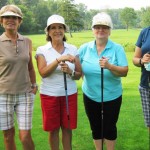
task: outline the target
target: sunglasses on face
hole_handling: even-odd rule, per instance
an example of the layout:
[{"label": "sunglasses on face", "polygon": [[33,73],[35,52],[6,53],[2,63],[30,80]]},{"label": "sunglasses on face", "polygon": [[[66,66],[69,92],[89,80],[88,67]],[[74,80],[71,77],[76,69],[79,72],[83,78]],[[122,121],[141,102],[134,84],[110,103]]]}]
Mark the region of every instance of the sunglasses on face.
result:
[{"label": "sunglasses on face", "polygon": [[19,18],[16,16],[3,16],[4,19],[12,19],[17,20]]},{"label": "sunglasses on face", "polygon": [[93,29],[98,30],[102,29],[105,30],[110,29],[110,27],[103,25],[97,25],[93,27],[95,28]]}]

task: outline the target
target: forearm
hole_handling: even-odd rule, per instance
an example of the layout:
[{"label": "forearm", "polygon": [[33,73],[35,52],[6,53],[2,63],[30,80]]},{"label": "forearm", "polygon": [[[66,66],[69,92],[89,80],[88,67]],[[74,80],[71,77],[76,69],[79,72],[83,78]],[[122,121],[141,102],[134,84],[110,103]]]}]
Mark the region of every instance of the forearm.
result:
[{"label": "forearm", "polygon": [[70,77],[74,80],[79,80],[82,74],[81,72],[78,72],[76,70],[74,76],[72,76]]},{"label": "forearm", "polygon": [[29,70],[29,74],[31,83],[32,84],[36,83],[36,77],[34,68],[32,68]]},{"label": "forearm", "polygon": [[140,67],[144,65],[142,58],[133,58],[133,60],[132,60],[134,65],[138,67]]},{"label": "forearm", "polygon": [[32,93],[36,94],[37,90],[38,90],[38,86],[36,82],[36,75],[34,69],[35,68],[33,68],[29,70],[29,74],[31,83]]},{"label": "forearm", "polygon": [[115,66],[115,65],[110,64],[108,68],[113,74],[120,77],[124,77],[127,76],[128,68],[128,67]]},{"label": "forearm", "polygon": [[80,61],[78,57],[76,57],[75,64],[75,73],[73,79],[75,80],[79,80],[82,75],[82,71]]},{"label": "forearm", "polygon": [[58,66],[59,62],[58,64],[57,60],[54,60],[52,63],[47,66],[43,67],[40,69],[39,70],[40,75],[44,78],[48,76],[55,71]]}]

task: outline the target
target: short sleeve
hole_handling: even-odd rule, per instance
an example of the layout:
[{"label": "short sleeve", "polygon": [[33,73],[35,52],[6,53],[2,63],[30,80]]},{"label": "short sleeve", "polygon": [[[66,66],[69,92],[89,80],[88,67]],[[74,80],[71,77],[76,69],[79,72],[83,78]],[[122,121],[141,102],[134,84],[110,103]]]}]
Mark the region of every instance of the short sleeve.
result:
[{"label": "short sleeve", "polygon": [[38,47],[36,51],[35,59],[36,58],[38,58],[36,57],[40,55],[44,56],[42,49],[42,47]]},{"label": "short sleeve", "polygon": [[121,45],[118,45],[118,49],[116,53],[117,61],[117,65],[120,66],[128,66],[128,63],[126,55],[124,49]]}]

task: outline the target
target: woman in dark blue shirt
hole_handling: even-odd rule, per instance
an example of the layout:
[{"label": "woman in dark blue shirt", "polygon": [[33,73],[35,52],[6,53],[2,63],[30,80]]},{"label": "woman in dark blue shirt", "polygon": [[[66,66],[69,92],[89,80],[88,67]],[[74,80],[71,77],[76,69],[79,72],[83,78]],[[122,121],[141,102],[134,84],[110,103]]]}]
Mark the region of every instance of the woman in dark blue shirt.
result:
[{"label": "woman in dark blue shirt", "polygon": [[140,93],[141,97],[143,111],[146,125],[149,129],[149,133],[150,131],[150,68],[148,64],[150,64],[150,27],[143,29],[140,34],[136,43],[136,46],[134,55],[133,60],[133,64],[138,67],[141,67],[141,76],[139,88]]}]

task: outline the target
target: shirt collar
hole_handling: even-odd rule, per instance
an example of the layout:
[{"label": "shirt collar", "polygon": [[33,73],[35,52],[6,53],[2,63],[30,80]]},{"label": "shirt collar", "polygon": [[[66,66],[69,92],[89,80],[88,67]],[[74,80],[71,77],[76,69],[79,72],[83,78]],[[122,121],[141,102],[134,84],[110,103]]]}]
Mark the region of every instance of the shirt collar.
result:
[{"label": "shirt collar", "polygon": [[[6,41],[10,41],[10,37],[9,39],[5,34],[4,32],[1,36],[0,41],[3,41],[1,42]],[[21,34],[17,33],[18,35],[18,39],[19,41],[23,41],[23,36]]]},{"label": "shirt collar", "polygon": [[[108,41],[106,45],[105,49],[110,49],[112,45],[112,42],[109,38]],[[96,45],[96,41],[95,40],[91,42],[90,46],[91,50],[92,48],[93,50]]]},{"label": "shirt collar", "polygon": [[112,46],[112,41],[108,39],[108,41],[106,45],[106,48],[104,49],[110,49]]},{"label": "shirt collar", "polygon": [[[46,45],[47,49],[51,50],[50,49],[52,48],[52,44],[50,40]],[[64,48],[66,48],[64,49],[69,48],[69,46],[65,41],[64,44]]]}]

